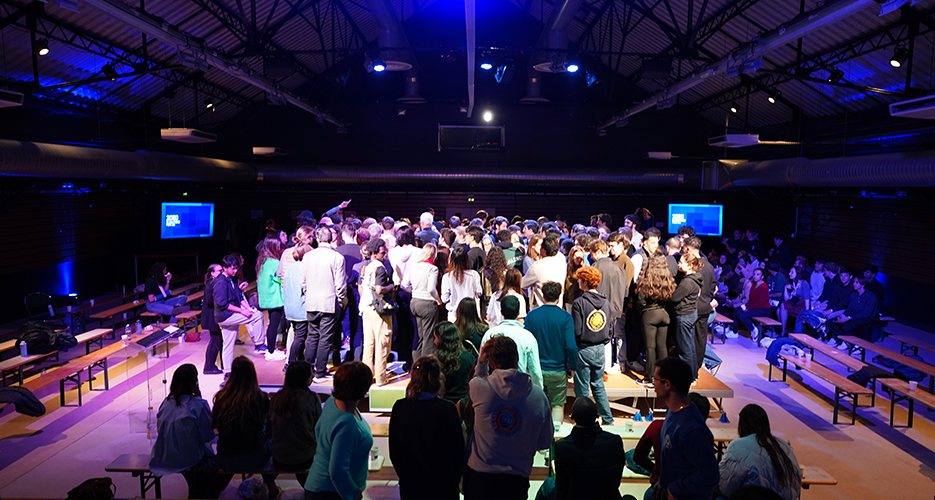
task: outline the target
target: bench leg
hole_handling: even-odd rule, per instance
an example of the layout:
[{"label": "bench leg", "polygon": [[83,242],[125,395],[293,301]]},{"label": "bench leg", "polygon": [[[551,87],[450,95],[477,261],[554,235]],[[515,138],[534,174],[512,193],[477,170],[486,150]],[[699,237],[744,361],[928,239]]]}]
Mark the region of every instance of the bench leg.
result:
[{"label": "bench leg", "polygon": [[895,416],[896,396],[895,391],[889,391],[891,404],[890,405],[890,426],[895,428]]},{"label": "bench leg", "polygon": [[908,427],[911,428],[913,427],[914,401],[914,399],[910,398],[909,397],[908,404]]},{"label": "bench leg", "polygon": [[783,376],[782,381],[785,382],[786,382],[787,376],[787,365],[788,361],[784,358],[783,359]]},{"label": "bench leg", "polygon": [[852,394],[852,424],[850,425],[855,425],[856,423],[856,417],[858,405],[858,400],[859,396],[858,394],[854,394],[853,396]]},{"label": "bench leg", "polygon": [[838,424],[838,411],[839,407],[840,395],[841,391],[835,387],[835,396],[833,410],[833,424]]},{"label": "bench leg", "polygon": [[[76,384],[78,395],[78,406],[82,406],[81,375],[82,370],[79,370],[75,375],[66,377],[60,380],[60,407],[72,406],[76,405],[65,405],[65,393],[66,392],[65,385],[66,381],[70,381]],[[89,379],[91,378],[89,369]],[[90,379],[89,381],[89,388],[90,386]]]}]

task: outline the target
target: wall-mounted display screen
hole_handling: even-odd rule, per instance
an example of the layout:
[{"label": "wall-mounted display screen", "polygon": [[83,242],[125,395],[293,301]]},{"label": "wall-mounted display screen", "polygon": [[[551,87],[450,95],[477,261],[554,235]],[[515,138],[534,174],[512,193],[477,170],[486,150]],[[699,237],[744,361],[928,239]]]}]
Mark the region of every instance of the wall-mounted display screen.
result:
[{"label": "wall-mounted display screen", "polygon": [[698,236],[721,236],[723,227],[723,205],[689,204],[669,204],[668,219],[668,234],[676,234],[679,228],[685,225],[691,226]]},{"label": "wall-mounted display screen", "polygon": [[214,203],[181,203],[163,202],[161,212],[161,239],[195,238],[213,237]]}]

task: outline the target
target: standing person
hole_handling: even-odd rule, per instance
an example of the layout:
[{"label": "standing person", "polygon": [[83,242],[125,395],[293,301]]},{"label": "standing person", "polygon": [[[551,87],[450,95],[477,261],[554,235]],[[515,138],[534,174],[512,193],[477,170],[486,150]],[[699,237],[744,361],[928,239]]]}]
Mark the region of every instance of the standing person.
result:
[{"label": "standing person", "polygon": [[[442,278],[442,294],[441,299],[446,305],[448,313],[448,320],[454,322],[456,318],[456,311],[462,299],[469,298],[476,301],[482,294],[482,289],[478,272],[470,268],[468,253],[462,246],[455,246],[451,251],[448,271]],[[479,314],[479,304],[475,302]]]},{"label": "standing person", "polygon": [[768,415],[763,408],[755,404],[748,404],[740,411],[738,429],[740,438],[731,442],[719,465],[720,477],[718,487],[719,496],[729,497],[741,486],[752,484],[761,486],[779,494],[783,500],[798,500],[801,496],[802,473],[790,443],[776,438],[771,432]]},{"label": "standing person", "polygon": [[437,244],[441,236],[434,228],[434,215],[430,212],[423,212],[420,217],[420,230],[415,233],[416,237],[421,239],[425,244],[430,243]]},{"label": "standing person", "polygon": [[151,267],[144,285],[144,293],[146,297],[146,305],[147,311],[173,317],[169,322],[175,322],[174,315],[190,310],[185,305],[187,301],[187,297],[183,296],[171,297],[172,293],[169,287],[172,275],[168,270],[166,264],[161,262],[157,262]]},{"label": "standing person", "polygon": [[484,268],[486,260],[486,253],[481,245],[484,236],[484,232],[481,226],[470,225],[465,230],[465,242],[469,248],[467,253],[470,269],[479,272]]},{"label": "standing person", "polygon": [[562,289],[558,283],[550,282],[543,285],[543,296],[545,304],[531,312],[523,326],[535,337],[538,344],[544,391],[552,407],[552,420],[557,430],[562,422],[567,390],[568,379],[575,371],[578,351],[575,342],[575,325],[571,315],[559,306],[558,302]]},{"label": "standing person", "polygon": [[484,268],[479,271],[483,291],[480,306],[482,312],[487,311],[494,295],[503,288],[505,276],[507,269],[506,258],[502,248],[498,247],[493,247],[487,254]]},{"label": "standing person", "polygon": [[219,356],[223,342],[221,330],[217,323],[214,313],[213,286],[214,280],[223,273],[223,267],[219,264],[210,264],[205,279],[205,283],[202,304],[202,314],[200,319],[202,330],[209,332],[209,341],[206,347],[203,374],[208,375],[222,374],[222,370],[217,367],[216,362]]},{"label": "standing person", "polygon": [[764,280],[764,271],[760,268],[756,268],[752,274],[752,279],[748,300],[744,303],[739,305],[741,311],[735,311],[735,319],[739,320],[747,329],[750,332],[751,338],[755,343],[759,338],[759,332],[757,327],[753,323],[752,318],[758,316],[768,316],[772,312],[768,300],[768,286]]},{"label": "standing person", "polygon": [[[480,345],[484,345],[492,337],[502,335],[510,337],[516,344],[519,355],[518,362],[518,368],[522,373],[527,373],[531,376],[533,384],[542,388],[542,374],[537,339],[516,320],[519,310],[519,299],[508,295],[500,304],[504,319],[498,326],[490,328],[484,335]],[[476,373],[486,373],[487,366],[479,362]]]},{"label": "standing person", "polygon": [[[615,356],[614,339],[622,345],[624,340],[624,326],[627,299],[629,291],[629,280],[625,268],[619,265],[609,256],[607,243],[601,240],[595,240],[589,244],[588,249],[593,260],[592,266],[601,272],[602,277],[597,291],[606,296],[610,303],[611,315],[609,319],[611,330],[611,342],[605,345],[605,358],[604,367],[606,372],[614,374],[620,373],[620,368],[614,365]],[[630,260],[625,256],[625,251],[621,251],[622,259]]]},{"label": "standing person", "polygon": [[302,260],[302,274],[300,282],[306,297],[306,307],[308,322],[308,335],[305,351],[306,360],[313,364],[315,371],[314,382],[321,383],[331,379],[327,369],[327,360],[329,352],[333,346],[332,335],[334,334],[338,311],[347,304],[346,281],[343,257],[335,251],[332,231],[327,227],[322,227],[315,231],[319,246],[304,256]]},{"label": "standing person", "polygon": [[379,314],[375,307],[380,297],[395,290],[395,286],[389,276],[383,263],[387,256],[387,249],[384,241],[380,238],[368,240],[367,249],[371,256],[371,262],[364,268],[360,292],[361,300],[360,309],[363,315],[364,333],[363,362],[374,373],[376,383],[381,386],[387,384],[386,373],[386,365],[392,341],[392,333],[393,317],[392,313]]},{"label": "standing person", "polygon": [[244,325],[254,342],[258,347],[263,344],[262,315],[250,306],[243,294],[241,288],[233,281],[236,277],[240,268],[240,261],[234,254],[225,256],[222,260],[223,272],[212,286],[215,319],[222,332],[223,344],[221,354],[223,372],[230,374],[232,365],[234,346],[237,339],[240,325]]},{"label": "standing person", "polygon": [[685,251],[699,259],[702,267],[697,271],[701,279],[701,285],[697,302],[698,318],[694,326],[694,339],[696,358],[696,366],[702,367],[706,348],[708,326],[714,319],[717,302],[714,298],[717,288],[717,279],[713,265],[708,260],[701,252],[701,239],[696,236],[691,236],[684,241],[684,247]]},{"label": "standing person", "polygon": [[[415,332],[415,324],[412,317],[411,308],[411,294],[405,290],[399,290],[397,297],[397,303],[399,307],[395,315],[393,333],[395,350],[403,364],[404,371],[408,371],[412,361],[412,349]],[[416,242],[413,229],[407,226],[403,226],[398,229],[397,238],[397,246],[391,249],[388,245],[387,261],[390,265],[392,272],[391,278],[394,284],[399,285],[405,278],[409,271],[409,266],[416,263],[420,250],[415,246]]]},{"label": "standing person", "polygon": [[541,287],[545,282],[553,281],[564,285],[566,274],[566,263],[563,256],[559,252],[560,243],[559,238],[550,236],[543,240],[541,246],[544,257],[536,262],[529,270],[523,278],[522,285],[523,289],[530,289],[530,311],[543,304]]},{"label": "standing person", "polygon": [[465,500],[526,500],[535,451],[549,448],[552,443],[553,429],[548,401],[542,390],[533,384],[530,376],[516,369],[519,356],[515,342],[510,338],[502,335],[493,337],[482,347],[480,362],[486,362],[493,371],[490,375],[483,374],[471,380],[469,390],[474,412],[473,437],[470,441],[467,464],[464,471],[463,488]]},{"label": "standing person", "polygon": [[316,454],[304,485],[306,500],[359,500],[366,486],[370,451],[373,445],[373,439],[369,425],[362,417],[357,409],[358,402],[365,397],[370,387],[373,376],[372,372],[363,362],[354,361],[342,364],[335,372],[332,397],[327,400],[315,429],[317,444]]},{"label": "standing person", "polygon": [[[528,273],[531,268],[534,264],[536,262],[542,258],[541,251],[541,246],[544,236],[537,234],[528,237],[527,251],[523,259],[522,270],[524,275]],[[534,224],[536,222],[530,221]]]},{"label": "standing person", "polygon": [[436,245],[428,242],[423,248],[418,258],[418,262],[410,266],[409,271],[401,283],[401,288],[410,290],[412,297],[410,308],[416,320],[416,337],[412,351],[412,358],[416,359],[434,352],[435,346],[433,339],[433,333],[438,322],[439,310],[443,303],[438,292],[438,269],[434,261],[437,255]]},{"label": "standing person", "polygon": [[282,286],[281,279],[275,275],[280,263],[280,239],[267,238],[262,242],[261,250],[256,263],[258,302],[260,309],[267,312],[269,319],[269,323],[267,327],[265,349],[265,360],[270,361],[280,361],[286,358],[285,353],[276,349],[277,339],[283,328],[284,316]]},{"label": "standing person", "polygon": [[587,398],[592,390],[602,421],[603,425],[613,425],[614,421],[610,409],[603,381],[604,371],[605,344],[610,343],[610,329],[609,320],[611,316],[610,305],[606,297],[597,290],[602,278],[600,271],[592,267],[583,267],[576,272],[575,276],[583,293],[573,304],[572,312],[577,350],[577,359],[574,375],[574,390],[576,397]]},{"label": "standing person", "polygon": [[570,435],[556,442],[554,446],[556,499],[561,500],[594,499],[608,500],[620,498],[620,481],[626,461],[626,455],[620,437],[601,429],[598,423],[598,409],[589,398],[577,398],[573,406],[571,416],[575,424]]},{"label": "standing person", "polygon": [[[348,297],[347,304],[339,313],[337,327],[339,332],[344,332],[343,325],[345,315],[347,319],[349,348],[344,360],[355,360],[354,348],[355,338],[359,328],[360,318],[358,307],[360,301],[353,272],[353,268],[361,261],[361,245],[358,238],[356,225],[348,222],[341,225],[341,238],[342,244],[335,249],[344,258],[345,270],[345,275],[347,279],[347,293]],[[339,359],[343,337],[343,333],[335,336],[335,349],[332,362],[334,366],[339,365],[341,360]]]},{"label": "standing person", "polygon": [[675,305],[675,311],[676,333],[675,344],[679,352],[679,357],[691,367],[693,375],[691,381],[697,380],[699,367],[695,350],[694,330],[698,315],[697,310],[697,303],[702,280],[701,275],[697,273],[701,264],[698,258],[690,253],[682,254],[679,263],[679,271],[685,274],[677,286],[670,299]]},{"label": "standing person", "polygon": [[211,446],[216,436],[211,425],[212,414],[207,402],[202,397],[198,383],[196,366],[189,364],[182,364],[173,374],[169,394],[159,407],[157,415],[158,434],[152,450],[149,465],[151,471],[156,478],[175,473],[182,473],[188,485],[188,498],[212,499],[218,498],[216,458]]},{"label": "standing person", "polygon": [[482,346],[481,341],[487,330],[489,325],[479,316],[477,304],[473,298],[464,298],[459,302],[456,312],[456,318],[454,322],[463,340],[471,343],[475,351],[479,353]]},{"label": "standing person", "polygon": [[640,281],[635,288],[635,303],[641,319],[641,329],[644,335],[646,359],[645,376],[639,383],[645,386],[652,385],[650,375],[654,370],[656,363],[667,357],[667,337],[670,324],[670,317],[665,307],[676,288],[674,279],[668,271],[667,263],[661,255],[656,255],[648,258]]},{"label": "standing person", "polygon": [[310,468],[317,449],[317,442],[315,434],[315,427],[322,413],[322,406],[319,396],[308,388],[312,381],[312,367],[307,361],[296,361],[289,364],[285,375],[283,388],[271,398],[269,426],[272,444],[271,453],[275,469],[284,472],[295,472],[299,485],[304,485],[307,478],[306,471]]},{"label": "standing person", "polygon": [[459,484],[464,463],[465,449],[460,417],[454,404],[440,397],[445,391],[445,378],[442,372],[442,363],[433,354],[419,358],[414,362],[405,398],[394,403],[389,426],[389,454],[399,478],[400,500],[456,500],[460,499]]},{"label": "standing person", "polygon": [[460,413],[467,401],[469,380],[474,372],[474,364],[478,358],[478,352],[470,342],[462,340],[456,326],[449,322],[445,321],[438,324],[434,333],[436,348],[435,355],[441,363],[444,377],[444,389],[442,397],[458,405]]},{"label": "standing person", "polygon": [[578,287],[577,281],[573,278],[575,271],[584,265],[587,255],[587,251],[583,248],[576,245],[570,249],[567,256],[566,275],[563,290],[563,305],[566,311],[570,312],[572,304],[580,295],[581,291]]},{"label": "standing person", "polygon": [[522,275],[518,269],[511,268],[506,271],[501,287],[493,295],[487,309],[487,319],[490,326],[497,326],[503,319],[501,308],[501,303],[504,298],[508,296],[514,296],[519,300],[520,310],[517,320],[523,322],[527,315],[526,306],[526,299],[522,292],[521,283],[522,279]]},{"label": "standing person", "polygon": [[[285,317],[293,328],[294,336],[291,346],[289,346],[288,361],[284,367],[285,372],[289,365],[299,360],[305,360],[305,348],[308,332],[308,317],[305,304],[305,295],[302,289],[302,265],[292,265],[287,270],[282,278],[282,288]],[[298,245],[286,251],[285,254],[290,254],[290,259],[294,262],[301,263],[305,256],[312,251],[312,247],[307,243],[299,243]]]},{"label": "standing person", "polygon": [[[269,409],[269,399],[259,386],[254,363],[244,356],[239,356],[234,360],[229,380],[214,397],[214,412],[212,416],[212,426],[217,432],[217,466],[226,473],[218,476],[220,492],[226,488],[233,476],[232,472],[254,472],[268,468],[271,456],[271,443],[267,438],[265,432]],[[271,499],[275,498],[278,488],[275,484],[276,474],[263,474],[263,480],[269,489]]]},{"label": "standing person", "polygon": [[662,429],[661,441],[663,445],[660,458],[661,464],[659,480],[654,486],[654,498],[673,498],[681,500],[710,500],[719,479],[718,463],[714,451],[713,435],[705,423],[700,411],[687,397],[692,378],[690,366],[677,357],[667,357],[656,364],[653,377],[655,396],[664,401],[668,409]]}]

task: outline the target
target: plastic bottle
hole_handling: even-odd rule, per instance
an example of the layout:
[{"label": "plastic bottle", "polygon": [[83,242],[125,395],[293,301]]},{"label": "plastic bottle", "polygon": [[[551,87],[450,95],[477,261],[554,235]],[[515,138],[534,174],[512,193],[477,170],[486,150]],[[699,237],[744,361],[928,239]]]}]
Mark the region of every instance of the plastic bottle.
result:
[{"label": "plastic bottle", "polygon": [[20,342],[20,356],[24,358],[28,357],[27,345],[26,342]]},{"label": "plastic bottle", "polygon": [[135,324],[136,333],[142,333],[143,330],[141,320],[137,320]]},{"label": "plastic bottle", "polygon": [[130,324],[128,322],[125,327],[125,336],[128,340],[130,337],[132,332]]}]

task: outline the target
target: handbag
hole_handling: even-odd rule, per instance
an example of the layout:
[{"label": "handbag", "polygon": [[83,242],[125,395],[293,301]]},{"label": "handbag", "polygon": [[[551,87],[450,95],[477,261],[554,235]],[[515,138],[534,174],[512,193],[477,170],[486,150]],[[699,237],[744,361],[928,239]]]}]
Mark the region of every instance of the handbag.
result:
[{"label": "handbag", "polygon": [[399,306],[395,298],[392,293],[386,294],[379,294],[375,291],[375,287],[371,287],[375,298],[373,305],[376,312],[380,315],[389,315],[394,314],[399,310]]}]

